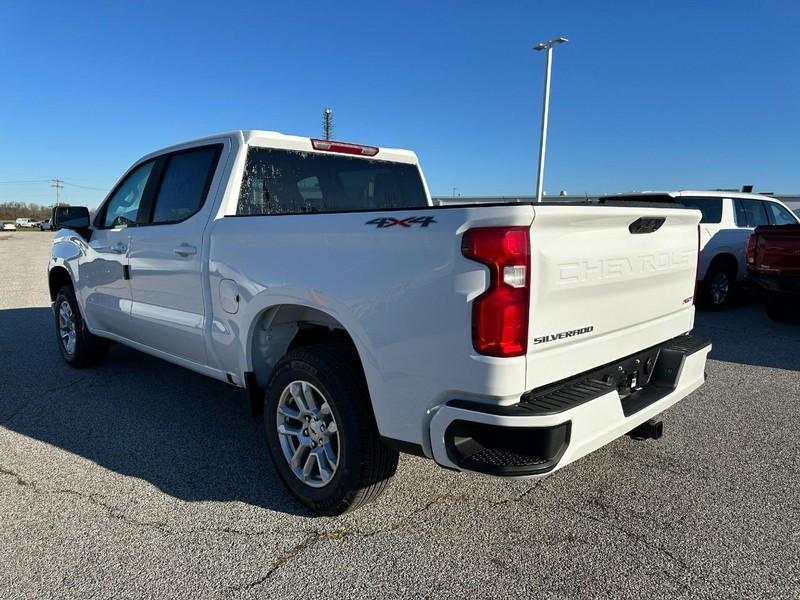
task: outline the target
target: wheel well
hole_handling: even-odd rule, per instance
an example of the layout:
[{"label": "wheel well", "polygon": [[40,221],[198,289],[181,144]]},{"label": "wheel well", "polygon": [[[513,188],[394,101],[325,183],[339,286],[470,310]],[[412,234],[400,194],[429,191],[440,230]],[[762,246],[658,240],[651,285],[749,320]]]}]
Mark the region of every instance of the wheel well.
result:
[{"label": "wheel well", "polygon": [[336,342],[341,344],[351,346],[355,351],[355,345],[351,338],[343,328],[335,328],[304,323],[299,323],[299,329],[287,348],[287,352],[305,346],[316,344]]},{"label": "wheel well", "polygon": [[265,390],[271,373],[276,363],[291,350],[315,344],[336,342],[349,347],[363,374],[363,369],[355,343],[342,324],[329,315],[316,309],[294,305],[282,305],[264,310],[257,318],[251,340],[251,352],[253,377],[260,393]]},{"label": "wheel well", "polygon": [[66,285],[73,286],[72,281],[68,272],[64,267],[56,267],[51,269],[48,276],[49,290],[51,301],[55,301],[55,298],[60,288]]},{"label": "wheel well", "polygon": [[706,270],[706,276],[713,268],[723,268],[734,274],[734,280],[738,273],[738,262],[735,256],[727,253],[723,253],[714,257]]}]

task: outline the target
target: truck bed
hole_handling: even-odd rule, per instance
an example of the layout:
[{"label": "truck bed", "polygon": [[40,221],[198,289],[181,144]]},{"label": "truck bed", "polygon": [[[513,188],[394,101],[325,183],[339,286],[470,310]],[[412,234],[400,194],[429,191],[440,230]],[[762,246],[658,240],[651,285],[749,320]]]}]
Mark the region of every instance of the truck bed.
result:
[{"label": "truck bed", "polygon": [[[254,321],[266,302],[300,304],[324,310],[350,333],[359,349],[371,391],[378,398],[374,409],[384,436],[424,443],[424,431],[409,431],[408,410],[425,411],[450,398],[505,404],[517,403],[524,392],[591,369],[687,333],[693,327],[698,212],[680,207],[626,202],[614,205],[547,203],[513,203],[449,205],[409,210],[351,211],[321,214],[227,217],[214,223],[211,233],[210,272],[212,291],[233,273],[246,284],[240,285],[241,304],[238,315],[228,316],[218,304],[213,311],[227,327],[211,330],[219,363],[228,365],[247,350],[236,346],[247,337],[236,335],[240,323]],[[491,285],[488,268],[463,256],[461,245],[465,230],[499,226],[529,227],[531,255],[529,340],[525,354],[507,359],[484,356],[474,350],[470,327],[473,303]],[[654,229],[631,230],[652,219]]]}]

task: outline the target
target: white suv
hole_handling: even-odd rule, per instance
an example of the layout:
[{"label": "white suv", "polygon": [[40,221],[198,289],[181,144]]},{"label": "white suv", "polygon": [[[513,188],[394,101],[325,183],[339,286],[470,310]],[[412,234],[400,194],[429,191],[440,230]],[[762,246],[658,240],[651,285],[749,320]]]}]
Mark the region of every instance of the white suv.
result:
[{"label": "white suv", "polygon": [[700,210],[702,214],[700,225],[700,241],[701,253],[698,274],[699,285],[697,303],[700,307],[713,310],[721,309],[729,303],[734,285],[743,280],[746,275],[745,249],[748,237],[758,225],[769,225],[798,224],[800,220],[786,205],[773,197],[757,194],[726,191],[710,191],[684,190],[671,192],[648,192],[602,197],[601,202],[633,200],[640,202],[674,202]]}]

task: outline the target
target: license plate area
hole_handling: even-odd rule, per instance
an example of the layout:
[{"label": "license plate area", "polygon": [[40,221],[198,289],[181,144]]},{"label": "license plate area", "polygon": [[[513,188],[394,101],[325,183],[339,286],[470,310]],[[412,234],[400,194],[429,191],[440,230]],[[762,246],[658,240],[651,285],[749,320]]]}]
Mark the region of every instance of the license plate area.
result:
[{"label": "license plate area", "polygon": [[615,365],[602,375],[602,381],[616,388],[621,400],[649,385],[655,371],[660,352],[660,348],[654,348],[643,352],[635,356],[626,358]]}]

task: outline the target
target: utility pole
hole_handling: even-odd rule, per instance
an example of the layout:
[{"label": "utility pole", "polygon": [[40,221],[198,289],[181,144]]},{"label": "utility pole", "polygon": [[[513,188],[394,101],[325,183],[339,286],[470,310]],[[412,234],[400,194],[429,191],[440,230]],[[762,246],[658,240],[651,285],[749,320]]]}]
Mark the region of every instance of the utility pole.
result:
[{"label": "utility pole", "polygon": [[551,73],[552,61],[552,51],[554,46],[569,41],[563,37],[559,37],[546,42],[540,43],[532,48],[536,51],[546,50],[546,60],[545,83],[542,117],[538,171],[537,182],[537,202],[541,202],[543,193],[544,166],[545,158],[547,134],[549,103]]},{"label": "utility pole", "polygon": [[323,134],[325,139],[330,140],[332,136],[333,132],[333,125],[332,108],[325,108],[323,112]]},{"label": "utility pole", "polygon": [[56,190],[56,206],[60,206],[60,191],[64,186],[63,181],[58,178],[54,178],[56,179],[51,180],[51,187],[54,187]]}]

